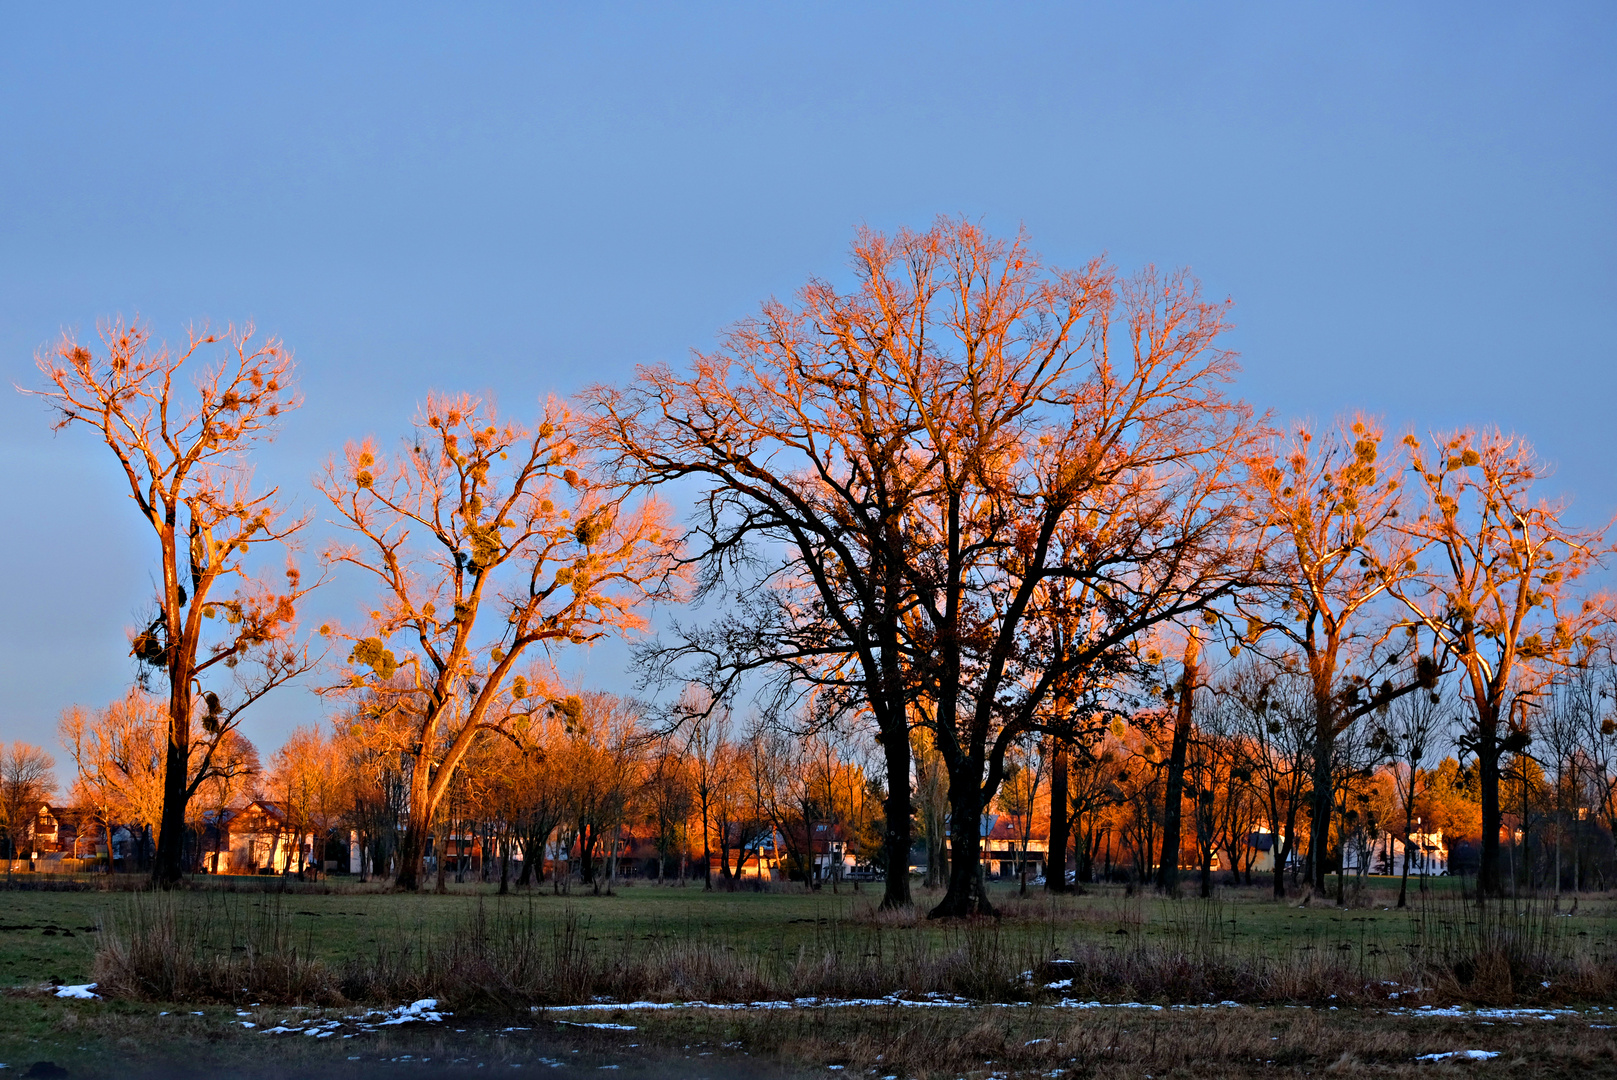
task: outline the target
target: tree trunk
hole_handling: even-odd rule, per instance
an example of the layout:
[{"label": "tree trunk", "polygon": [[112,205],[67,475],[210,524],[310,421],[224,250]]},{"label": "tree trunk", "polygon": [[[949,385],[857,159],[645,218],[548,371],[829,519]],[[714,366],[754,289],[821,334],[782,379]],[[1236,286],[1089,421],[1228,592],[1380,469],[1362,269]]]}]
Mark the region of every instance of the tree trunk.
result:
[{"label": "tree trunk", "polygon": [[398,850],[395,888],[400,891],[414,891],[419,888],[426,850],[426,834],[424,829],[415,828],[413,824],[406,829]]},{"label": "tree trunk", "polygon": [[[1412,838],[1410,831],[1412,827],[1412,814],[1406,811],[1406,823],[1404,833],[1404,855],[1399,894],[1396,906],[1400,909],[1407,907],[1407,890],[1410,873],[1410,849]],[[1413,785],[1413,770],[1412,768],[1411,785]]]},{"label": "tree trunk", "polygon": [[164,779],[164,793],[156,856],[152,864],[153,884],[167,888],[180,882],[183,870],[183,854],[189,766],[190,700],[188,674],[176,675],[171,671],[171,691]]},{"label": "tree trunk", "polygon": [[428,837],[436,807],[430,804],[429,767],[421,754],[417,754],[411,770],[408,817],[405,832],[400,844],[395,889],[399,891],[414,891],[419,888]]},{"label": "tree trunk", "polygon": [[703,845],[704,856],[703,869],[704,891],[711,891],[713,887],[711,868],[711,847],[710,812],[708,800],[704,797],[702,801],[702,813]]},{"label": "tree trunk", "polygon": [[1068,782],[1068,762],[1065,744],[1056,738],[1053,745],[1049,834],[1049,848],[1046,871],[1046,889],[1052,893],[1065,893],[1067,889],[1066,879],[1067,853],[1070,840],[1068,812],[1069,795]]},{"label": "tree trunk", "polygon": [[1199,651],[1199,637],[1193,627],[1188,633],[1183,659],[1183,673],[1167,776],[1164,811],[1164,833],[1157,879],[1158,888],[1174,896],[1178,896],[1184,769],[1192,723],[1192,707],[1197,677],[1197,662]]},{"label": "tree trunk", "polygon": [[974,778],[982,774],[981,763],[969,759],[963,763],[958,776],[951,770],[951,808],[950,827],[951,845],[949,885],[944,897],[929,914],[929,918],[964,918],[976,915],[996,915],[987,895],[981,860],[982,795],[980,782]]},{"label": "tree trunk", "polygon": [[910,784],[911,751],[907,723],[901,718],[897,724],[889,723],[882,740],[887,772],[887,793],[884,801],[886,874],[880,910],[888,910],[909,907],[912,903],[909,872],[912,819]]},{"label": "tree trunk", "polygon": [[580,885],[591,885],[596,896],[600,892],[595,865],[595,848],[598,838],[595,824],[580,822],[578,837],[580,876]]},{"label": "tree trunk", "polygon": [[1316,716],[1309,846],[1309,880],[1317,892],[1324,893],[1327,887],[1327,862],[1326,855],[1329,839],[1329,829],[1334,801],[1334,785],[1331,772],[1334,749],[1334,716],[1327,699],[1323,702],[1316,700]]},{"label": "tree trunk", "polygon": [[[517,888],[526,888],[533,879],[533,866],[534,862],[533,855],[534,845],[530,839],[522,845],[522,868],[517,883]],[[543,849],[541,844],[539,851],[539,857],[542,868]]]},{"label": "tree trunk", "polygon": [[1478,740],[1479,792],[1481,804],[1481,848],[1478,875],[1478,892],[1481,897],[1500,896],[1502,889],[1499,875],[1501,814],[1499,791],[1499,750],[1490,725],[1481,732],[1482,737]]},{"label": "tree trunk", "polygon": [[446,893],[447,854],[446,833],[452,829],[446,829],[446,825],[452,827],[452,817],[449,821],[441,823],[434,835],[433,849],[435,860],[435,891],[440,894]]}]

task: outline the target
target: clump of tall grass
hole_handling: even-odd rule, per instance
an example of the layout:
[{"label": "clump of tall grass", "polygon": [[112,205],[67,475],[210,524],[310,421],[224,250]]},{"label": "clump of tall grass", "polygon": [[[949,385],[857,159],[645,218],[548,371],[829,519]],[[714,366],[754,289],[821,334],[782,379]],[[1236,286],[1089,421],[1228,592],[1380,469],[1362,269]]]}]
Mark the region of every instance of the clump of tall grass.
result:
[{"label": "clump of tall grass", "polygon": [[218,894],[201,903],[188,902],[186,894],[135,892],[121,912],[103,921],[92,974],[103,993],[143,999],[173,1001],[238,1001],[247,995],[256,1001],[326,1004],[340,1000],[330,972],[307,942],[300,945],[292,933],[278,897],[271,893],[261,906],[246,905]]},{"label": "clump of tall grass", "polygon": [[481,903],[464,919],[437,933],[397,934],[339,964],[328,963],[294,933],[278,900],[251,908],[222,896],[200,905],[167,894],[136,894],[122,914],[105,924],[93,974],[105,992],[152,1000],[244,1000],[286,1003],[386,1002],[438,996],[464,1009],[502,1011],[588,1002],[597,998],[734,1002],[804,997],[874,997],[896,992],[945,994],[996,1000],[1022,992],[1021,974],[1044,958],[1026,947],[1014,951],[991,922],[954,928],[941,938],[833,923],[818,928],[810,941],[795,949],[740,949],[725,940],[655,925],[627,927],[614,937],[590,934],[590,921],[569,910],[557,916],[532,903],[494,907]]},{"label": "clump of tall grass", "polygon": [[1020,973],[1044,958],[1027,951],[1015,953],[992,923],[958,927],[941,939],[831,922],[817,928],[811,940],[794,950],[741,949],[723,940],[653,925],[629,926],[616,937],[598,938],[589,933],[589,922],[571,911],[547,919],[536,908],[492,910],[481,904],[465,922],[430,940],[396,943],[344,967],[339,980],[344,995],[365,1000],[398,1000],[415,996],[441,996],[466,1006],[497,1009],[583,1003],[594,999],[735,1002],[809,997],[870,998],[898,992],[998,999],[1021,992]]},{"label": "clump of tall grass", "polygon": [[1432,987],[1445,997],[1485,1004],[1509,1004],[1526,1001],[1601,1000],[1617,995],[1617,971],[1610,957],[1578,942],[1569,922],[1562,921],[1550,897],[1501,898],[1482,901],[1445,896],[1424,898],[1417,911],[1414,926],[1421,973]]},{"label": "clump of tall grass", "polygon": [[1166,921],[1149,936],[1139,921],[1119,916],[1113,942],[1079,939],[1034,972],[1037,985],[1058,984],[1063,995],[1097,999],[1184,1003],[1219,1001],[1307,1004],[1456,1003],[1498,1005],[1617,1000],[1617,965],[1597,946],[1579,942],[1568,922],[1557,917],[1548,899],[1478,901],[1451,895],[1427,898],[1402,934],[1371,933],[1361,918],[1358,930],[1323,931],[1292,941],[1236,940],[1232,915],[1218,902],[1189,902],[1171,907]]}]

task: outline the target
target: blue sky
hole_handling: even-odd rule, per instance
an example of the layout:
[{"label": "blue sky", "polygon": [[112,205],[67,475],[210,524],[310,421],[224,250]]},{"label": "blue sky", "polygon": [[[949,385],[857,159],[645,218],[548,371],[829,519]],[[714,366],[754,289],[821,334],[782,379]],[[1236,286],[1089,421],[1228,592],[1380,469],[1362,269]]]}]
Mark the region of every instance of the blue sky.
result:
[{"label": "blue sky", "polygon": [[[320,517],[307,479],[349,437],[398,438],[427,388],[493,391],[507,408],[529,412],[539,395],[632,376],[635,363],[680,359],[771,294],[787,294],[811,275],[840,277],[854,226],[924,226],[938,213],[965,213],[1004,233],[1024,225],[1048,260],[1072,265],[1103,251],[1122,267],[1189,265],[1212,295],[1232,297],[1244,396],[1281,418],[1367,409],[1397,428],[1493,423],[1533,438],[1582,521],[1602,524],[1617,508],[1610,431],[1617,321],[1617,9],[1609,5],[1371,4],[823,5],[311,6],[8,5],[0,9],[0,363],[9,382],[37,386],[32,355],[60,333],[121,312],[176,338],[189,320],[253,320],[295,349],[307,402],[258,466]],[[0,736],[54,746],[58,711],[115,697],[130,679],[125,630],[149,593],[154,555],[102,449],[81,432],[53,436],[37,400],[0,395],[0,449],[7,463],[0,629]],[[322,711],[313,695],[293,689],[259,707],[246,732],[266,749]],[[593,685],[628,688],[621,647],[561,656],[562,668]],[[316,608],[352,620],[363,593],[340,584]]]}]

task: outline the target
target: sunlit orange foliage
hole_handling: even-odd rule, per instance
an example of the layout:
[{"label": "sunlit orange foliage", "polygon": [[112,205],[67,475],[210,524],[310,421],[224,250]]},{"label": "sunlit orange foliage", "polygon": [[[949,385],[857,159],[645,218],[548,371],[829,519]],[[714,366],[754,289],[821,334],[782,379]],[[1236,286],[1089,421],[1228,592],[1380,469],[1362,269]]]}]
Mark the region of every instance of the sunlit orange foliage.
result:
[{"label": "sunlit orange foliage", "polygon": [[[297,606],[310,589],[289,561],[283,583],[248,576],[245,557],[253,544],[286,545],[307,519],[285,520],[277,490],[252,491],[249,452],[272,435],[277,417],[301,403],[293,388],[291,353],[276,339],[253,343],[251,327],[218,334],[192,331],[179,351],[152,342],[146,327],[118,321],[101,327],[102,357],[70,335],[37,361],[52,388],[39,392],[58,414],[57,427],[84,426],[94,430],[118,461],[137,509],[158,539],[161,574],[155,601],[156,617],[133,635],[132,654],[166,681],[168,727],[163,743],[161,816],[155,877],[166,885],[179,880],[188,804],[201,782],[222,734],[236,724],[242,711],[266,693],[309,669],[313,658],[293,640]],[[199,710],[205,736],[201,769],[194,767],[191,749]],[[216,343],[219,357],[207,367],[203,358]]]},{"label": "sunlit orange foliage", "polygon": [[1430,572],[1395,590],[1417,626],[1433,634],[1462,669],[1462,688],[1474,725],[1461,746],[1476,756],[1482,819],[1479,888],[1491,893],[1500,889],[1500,783],[1502,758],[1526,749],[1531,739],[1527,713],[1560,669],[1586,662],[1611,616],[1605,597],[1579,595],[1574,589],[1611,549],[1605,530],[1578,529],[1564,520],[1564,507],[1537,499],[1532,486],[1547,473],[1524,440],[1497,432],[1466,430],[1432,437],[1426,446],[1413,436],[1405,437],[1425,503],[1406,531],[1431,549]]},{"label": "sunlit orange foliage", "polygon": [[588,478],[574,419],[566,408],[553,400],[533,428],[499,415],[491,401],[433,394],[417,418],[412,443],[396,454],[384,453],[371,440],[348,446],[341,461],[329,462],[318,485],[357,540],[328,550],[327,561],[357,567],[372,576],[382,595],[362,631],[344,635],[353,642],[346,682],[376,702],[372,715],[405,716],[411,734],[410,817],[399,851],[398,887],[415,888],[433,818],[458,769],[484,731],[520,741],[532,716],[557,706],[557,699],[522,673],[528,649],[584,643],[644,626],[643,602],[669,586],[677,542],[663,505],[649,499],[631,504],[624,490],[602,487]]}]

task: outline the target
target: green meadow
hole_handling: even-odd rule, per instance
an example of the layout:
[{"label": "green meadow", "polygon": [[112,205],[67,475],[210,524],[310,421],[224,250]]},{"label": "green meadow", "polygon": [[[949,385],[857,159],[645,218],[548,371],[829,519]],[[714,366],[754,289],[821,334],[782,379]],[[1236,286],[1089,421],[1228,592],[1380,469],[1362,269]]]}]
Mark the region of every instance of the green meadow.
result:
[{"label": "green meadow", "polygon": [[[584,889],[557,896],[548,887],[499,897],[492,886],[451,885],[447,893],[396,894],[379,885],[337,883],[306,885],[215,877],[171,894],[175,905],[199,916],[223,919],[274,916],[300,951],[331,964],[357,961],[392,945],[441,939],[481,911],[573,925],[585,940],[631,950],[634,942],[676,940],[779,960],[810,950],[871,939],[911,939],[942,949],[963,932],[961,925],[876,911],[879,889],[749,891],[705,891],[698,882],[681,887],[621,883],[612,894],[596,896]],[[1433,881],[1424,896],[1412,886],[1410,908],[1395,909],[1397,881],[1373,879],[1341,909],[1328,900],[1275,902],[1265,888],[1221,888],[1213,901],[1166,898],[1113,886],[1090,887],[1083,896],[1051,897],[1035,889],[1020,898],[1013,883],[992,886],[1001,917],[990,925],[1006,953],[1068,955],[1083,949],[1128,951],[1142,946],[1217,947],[1278,958],[1317,952],[1369,957],[1406,948],[1418,939],[1422,919],[1461,919],[1468,909],[1454,880]],[[0,986],[89,981],[98,939],[149,894],[99,890],[92,878],[80,890],[16,888],[0,889]],[[1617,898],[1585,893],[1570,913],[1546,923],[1557,949],[1603,955],[1617,951]],[[917,909],[922,912],[936,896],[917,887]]]}]

